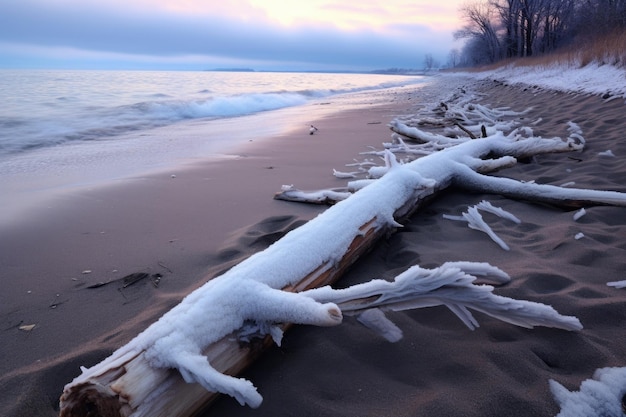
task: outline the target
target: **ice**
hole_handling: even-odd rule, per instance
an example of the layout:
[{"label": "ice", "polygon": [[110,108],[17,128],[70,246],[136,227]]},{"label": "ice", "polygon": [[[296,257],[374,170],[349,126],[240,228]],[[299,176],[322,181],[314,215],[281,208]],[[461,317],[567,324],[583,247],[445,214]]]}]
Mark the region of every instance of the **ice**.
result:
[{"label": "ice", "polygon": [[493,206],[490,202],[483,200],[476,207],[481,210],[489,212],[496,215],[500,217],[511,221],[519,225],[521,222],[517,217],[503,209],[502,208]]},{"label": "ice", "polygon": [[[399,311],[438,305],[445,305],[472,330],[479,325],[470,310],[476,310],[513,324],[525,327],[541,325],[573,330],[583,327],[576,317],[563,316],[547,305],[493,295],[494,286],[476,284],[477,279],[502,283],[510,279],[505,273],[488,264],[448,263],[433,269],[425,269],[415,265],[396,277],[393,282],[375,280],[341,290],[335,290],[329,287],[298,293],[282,291],[315,271],[322,273],[336,266],[349,249],[356,236],[362,236],[362,226],[368,224],[387,229],[399,226],[393,215],[417,197],[453,185],[470,190],[514,195],[539,200],[545,196],[567,200],[592,200],[623,205],[626,199],[623,193],[576,189],[522,182],[502,177],[486,176],[483,172],[513,164],[515,159],[542,153],[583,150],[585,142],[579,127],[570,122],[568,139],[532,137],[532,129],[515,127],[517,122],[505,122],[500,119],[513,113],[506,109],[491,109],[475,104],[468,97],[445,111],[446,117],[461,121],[472,129],[478,128],[477,117],[492,121],[487,137],[473,140],[424,135],[429,143],[418,145],[403,144],[405,149],[428,150],[429,155],[403,164],[388,150],[381,153],[386,165],[369,171],[373,179],[357,183],[359,189],[306,224],[290,232],[265,250],[250,257],[188,295],[185,299],[142,333],[94,368],[85,370],[84,375],[94,370],[100,371],[141,353],[153,368],[176,368],[186,381],[200,383],[205,389],[229,394],[241,403],[256,407],[263,401],[251,382],[222,374],[213,368],[202,352],[213,343],[233,334],[243,338],[269,334],[279,343],[282,337],[277,324],[289,323],[331,326],[341,324],[344,313],[359,315],[360,321],[390,340],[398,340],[401,331],[383,315],[385,310]],[[483,220],[478,210],[484,210],[518,223],[517,217],[483,201],[463,215],[470,225],[486,232],[501,246],[506,247]],[[72,384],[84,382],[86,376],[79,376]]]},{"label": "ice", "polygon": [[462,213],[462,216],[453,216],[444,214],[443,217],[450,220],[465,221],[467,222],[470,228],[484,232],[496,243],[503,249],[507,251],[510,250],[509,246],[499,237],[483,219],[478,210],[486,211],[519,224],[521,222],[517,217],[506,211],[498,207],[493,206],[490,202],[484,200],[475,206],[469,207],[467,211]]},{"label": "ice", "polygon": [[373,308],[364,311],[357,315],[357,320],[365,326],[374,331],[390,342],[396,342],[402,339],[403,335],[401,330],[392,322],[386,318],[385,314],[378,308]]},{"label": "ice", "polygon": [[578,220],[586,214],[586,210],[583,208],[582,208],[576,212],[573,216],[573,220],[576,221]]},{"label": "ice", "polygon": [[508,275],[499,269],[487,263],[457,262],[450,262],[433,269],[426,269],[415,265],[399,275],[391,282],[380,279],[338,290],[326,287],[305,291],[304,294],[320,302],[329,302],[337,304],[346,315],[363,313],[370,309],[377,309],[381,312],[370,313],[373,317],[366,317],[365,324],[385,336],[390,334],[394,337],[399,335],[391,322],[381,317],[382,311],[400,311],[442,305],[450,309],[471,331],[480,326],[469,310],[476,310],[509,323],[524,327],[531,328],[538,325],[554,327],[570,330],[581,330],[583,325],[574,317],[562,316],[550,306],[528,301],[517,300],[493,294],[494,287],[490,285],[476,285],[477,275],[502,283],[509,279]]},{"label": "ice", "polygon": [[360,172],[344,172],[336,170],[333,169],[333,175],[337,178],[345,179],[348,178],[356,178],[359,173],[360,175]]},{"label": "ice", "polygon": [[611,286],[617,288],[626,288],[626,280],[622,280],[620,281],[616,281],[607,283],[608,286]]},{"label": "ice", "polygon": [[281,188],[282,192],[280,198],[291,201],[310,202],[316,202],[322,204],[344,200],[353,194],[348,191],[325,190],[313,191],[304,191],[297,189],[292,185],[283,185]]},{"label": "ice", "polygon": [[626,387],[626,368],[612,367],[597,369],[592,378],[582,382],[579,391],[570,391],[554,380],[550,380],[550,390],[561,408],[561,410],[556,417],[619,417],[624,415],[622,402]]}]

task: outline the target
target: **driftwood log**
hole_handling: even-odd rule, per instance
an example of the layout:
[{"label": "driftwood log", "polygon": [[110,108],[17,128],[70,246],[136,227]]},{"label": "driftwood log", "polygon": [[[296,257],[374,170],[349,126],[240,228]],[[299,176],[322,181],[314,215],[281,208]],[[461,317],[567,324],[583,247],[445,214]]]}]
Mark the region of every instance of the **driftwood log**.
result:
[{"label": "driftwood log", "polygon": [[[84,381],[66,388],[61,398],[60,417],[84,417],[91,416],[114,417],[143,416],[181,417],[193,415],[216,399],[219,394],[207,391],[200,385],[186,383],[176,370],[151,367],[142,353],[88,376]],[[268,336],[252,343],[240,343],[237,334],[233,333],[226,336],[203,351],[214,368],[220,372],[231,375],[235,375],[241,372],[256,360],[261,353],[272,345],[272,338]],[[329,267],[328,263],[322,264],[295,285],[283,288],[287,291],[298,292],[332,283],[361,255],[371,247],[380,234],[375,228],[375,218],[361,227],[362,235],[356,237],[350,246],[350,255],[342,258],[340,262]],[[291,324],[283,324],[283,330],[287,329]]]},{"label": "driftwood log", "polygon": [[[398,164],[389,152],[386,157],[388,172],[381,178],[332,207],[302,227],[291,232],[271,247],[250,258],[215,281],[241,270],[276,270],[278,275],[284,266],[302,261],[290,258],[290,239],[297,235],[302,245],[329,249],[316,264],[302,265],[296,275],[259,281],[272,288],[297,293],[332,283],[379,239],[393,230],[401,221],[423,205],[437,192],[453,184],[467,189],[478,190],[564,205],[605,204],[626,206],[626,194],[608,191],[578,190],[532,184],[523,184],[509,179],[488,177],[483,174],[515,163],[515,157],[522,158],[544,153],[582,150],[585,142],[576,137],[562,139],[525,138],[499,133],[483,139],[471,140],[403,165]],[[106,360],[88,369],[66,386],[60,400],[60,415],[64,417],[93,416],[115,417],[144,416],[156,417],[192,416],[214,399],[217,394],[208,391],[204,385],[186,383],[192,371],[181,365],[155,366],[148,353],[154,340],[143,341],[128,348],[122,347]],[[221,373],[235,375],[253,362],[264,349],[271,345],[272,338],[268,335],[260,341],[242,344],[234,328],[228,330],[201,350],[208,359],[211,367]],[[343,214],[345,228],[328,234],[318,233],[318,225]],[[368,218],[354,219],[350,207],[364,203],[378,207]],[[195,298],[190,295],[182,303],[200,302],[204,286]],[[349,242],[339,250],[329,243],[338,239]],[[283,240],[285,245],[278,266],[272,252],[280,251]],[[336,320],[339,312],[329,309],[328,313]],[[242,403],[249,397],[235,395]],[[172,331],[178,330],[173,322]],[[484,159],[489,155],[496,159]]]}]

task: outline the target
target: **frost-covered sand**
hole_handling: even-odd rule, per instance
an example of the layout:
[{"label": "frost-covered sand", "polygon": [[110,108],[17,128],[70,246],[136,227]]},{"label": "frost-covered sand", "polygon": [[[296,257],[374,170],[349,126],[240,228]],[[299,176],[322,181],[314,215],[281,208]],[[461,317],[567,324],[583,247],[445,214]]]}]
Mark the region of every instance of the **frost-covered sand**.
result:
[{"label": "frost-covered sand", "polygon": [[[626,292],[606,286],[606,282],[626,279],[626,208],[588,207],[585,215],[574,221],[574,213],[490,195],[476,195],[449,190],[416,215],[407,226],[380,244],[338,284],[342,286],[375,278],[393,276],[415,263],[427,268],[458,260],[489,262],[510,274],[513,282],[495,290],[497,294],[551,304],[562,314],[578,316],[585,328],[579,333],[543,328],[527,330],[477,314],[481,327],[471,332],[445,307],[389,315],[404,332],[404,338],[393,345],[348,318],[343,325],[332,328],[297,327],[286,334],[281,348],[273,348],[246,373],[265,399],[257,411],[241,406],[231,398],[221,398],[204,416],[384,416],[552,416],[559,411],[547,384],[551,378],[574,390],[599,367],[626,366],[624,335],[620,328],[626,317]],[[303,189],[343,186],[346,181],[332,177],[332,168],[350,172],[345,164],[362,157],[359,153],[390,139],[386,124],[396,115],[418,113],[424,101],[431,105],[436,91],[459,84],[445,77],[437,85],[411,95],[401,94],[387,106],[336,114],[312,123],[321,130],[312,137],[305,128],[241,149],[242,156],[157,176],[138,178],[123,185],[69,195],[47,214],[0,234],[2,298],[0,317],[0,414],[12,416],[53,415],[62,387],[79,373],[78,365],[90,366],[105,358],[204,281],[205,274],[217,274],[318,213],[322,208],[271,200],[282,184],[293,184]],[[475,86],[485,93],[483,104],[533,110],[526,116],[529,121],[543,119],[533,127],[537,136],[567,136],[567,121],[578,122],[588,143],[582,153],[546,155],[504,171],[500,175],[558,185],[574,182],[578,187],[626,191],[626,144],[624,140],[626,106],[622,100],[603,101],[600,97],[577,96],[499,84],[485,79]],[[520,218],[521,225],[489,215],[483,216],[511,249],[505,252],[489,238],[459,222],[444,219],[442,215],[457,215],[484,199]],[[157,289],[149,277],[124,289],[121,281],[90,289],[90,285],[117,279],[136,271],[162,275]],[[18,330],[18,326],[37,324],[31,331]],[[598,155],[610,149],[615,157]]]}]

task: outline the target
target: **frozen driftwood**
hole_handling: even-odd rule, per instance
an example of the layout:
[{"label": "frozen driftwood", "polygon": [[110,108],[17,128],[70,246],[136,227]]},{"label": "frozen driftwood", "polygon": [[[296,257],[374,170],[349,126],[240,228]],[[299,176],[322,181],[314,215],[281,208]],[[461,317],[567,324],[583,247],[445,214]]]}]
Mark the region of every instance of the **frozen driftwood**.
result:
[{"label": "frozen driftwood", "polygon": [[[538,137],[525,138],[516,130],[506,136],[500,131],[487,138],[472,140],[461,140],[457,144],[427,155],[403,166],[425,177],[437,180],[433,192],[443,189],[453,184],[457,187],[472,191],[497,194],[509,197],[551,204],[557,206],[576,208],[588,205],[603,205],[626,206],[626,194],[620,192],[571,188],[549,185],[523,182],[508,178],[488,176],[484,174],[517,164],[517,158],[522,159],[545,153],[574,151],[584,149],[584,139],[574,132],[564,141],[558,138],[545,139]],[[322,191],[312,192],[300,192],[291,186],[290,189],[277,194],[274,198],[296,201],[306,201],[305,196],[324,195],[328,201],[333,196]],[[381,174],[377,168],[370,170],[374,177],[384,175],[391,167],[389,161]],[[299,199],[292,199],[289,195],[298,195]],[[488,154],[495,158],[484,159]],[[440,139],[436,139],[436,143],[441,143]]]},{"label": "frozen driftwood", "polygon": [[[251,382],[231,376],[242,370],[273,340],[280,344],[285,322],[327,326],[340,324],[343,314],[357,314],[363,323],[377,330],[390,340],[398,340],[398,331],[382,314],[385,309],[398,310],[444,304],[471,328],[477,325],[468,309],[475,309],[515,324],[529,327],[541,325],[573,330],[581,328],[577,319],[560,315],[549,306],[492,296],[490,286],[473,286],[474,275],[487,275],[499,281],[508,279],[491,266],[448,264],[434,270],[412,268],[393,282],[374,281],[345,290],[313,289],[331,283],[378,239],[399,225],[397,221],[411,213],[436,192],[454,183],[469,188],[505,193],[514,188],[514,193],[534,198],[551,194],[550,198],[560,201],[580,200],[580,190],[502,184],[501,179],[491,181],[483,173],[515,163],[515,157],[527,157],[542,153],[581,150],[585,144],[582,138],[572,134],[567,140],[535,138],[497,132],[486,138],[465,141],[407,164],[399,164],[391,152],[385,153],[386,165],[383,177],[372,182],[301,227],[289,233],[264,251],[256,254],[198,289],[146,330],[102,362],[88,369],[66,386],[60,401],[61,416],[191,416],[210,401],[216,392],[228,394],[243,403],[257,408],[263,400]],[[582,198],[602,203],[626,205],[626,194],[591,191]],[[261,342],[240,343],[254,333],[264,337]]]}]

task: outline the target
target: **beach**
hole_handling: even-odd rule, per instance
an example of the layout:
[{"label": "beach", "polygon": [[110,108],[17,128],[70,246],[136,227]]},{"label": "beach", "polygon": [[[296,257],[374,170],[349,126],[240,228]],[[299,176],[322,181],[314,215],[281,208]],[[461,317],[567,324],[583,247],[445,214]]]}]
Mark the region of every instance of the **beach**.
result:
[{"label": "beach", "polygon": [[[578,123],[588,144],[582,153],[540,155],[495,174],[526,181],[625,192],[624,101],[460,77],[446,76],[425,87],[404,88],[383,103],[347,111],[326,103],[322,116],[294,126],[261,141],[251,140],[227,155],[161,169],[158,173],[133,177],[65,192],[2,228],[0,247],[2,298],[0,349],[0,411],[5,416],[56,416],[62,387],[80,373],[79,366],[92,366],[123,345],[197,287],[320,213],[325,207],[272,200],[281,186],[291,184],[305,190],[346,186],[346,180],[334,177],[332,171],[353,171],[347,164],[367,157],[361,154],[391,139],[387,124],[396,117],[415,114],[461,87],[480,93],[479,102],[490,107],[508,107],[522,112],[537,135],[566,137],[568,121]],[[458,260],[488,262],[510,274],[513,282],[495,289],[496,294],[550,304],[563,314],[577,316],[585,328],[578,333],[546,328],[524,329],[475,313],[482,327],[471,332],[444,306],[388,315],[404,331],[404,339],[391,344],[349,318],[337,328],[296,327],[286,334],[281,347],[272,348],[243,375],[257,385],[265,401],[257,410],[242,407],[230,398],[222,397],[201,416],[503,416],[552,416],[559,411],[547,384],[553,378],[573,391],[599,367],[626,366],[626,349],[619,326],[626,317],[626,293],[605,283],[626,279],[626,209],[611,207],[586,207],[586,215],[574,221],[573,212],[542,205],[451,189],[411,217],[408,223],[357,262],[337,285],[344,286],[380,277],[391,278],[415,263],[427,268]],[[483,199],[512,213],[522,221],[518,226],[503,219],[489,218],[490,225],[512,249],[503,251],[486,236],[441,215],[457,215]],[[144,271],[150,277],[125,288],[122,277]],[[310,136],[307,125],[313,124],[320,130]]]}]

